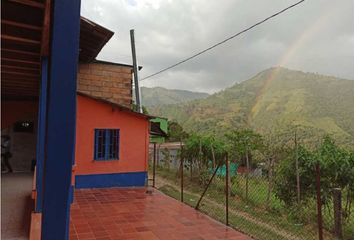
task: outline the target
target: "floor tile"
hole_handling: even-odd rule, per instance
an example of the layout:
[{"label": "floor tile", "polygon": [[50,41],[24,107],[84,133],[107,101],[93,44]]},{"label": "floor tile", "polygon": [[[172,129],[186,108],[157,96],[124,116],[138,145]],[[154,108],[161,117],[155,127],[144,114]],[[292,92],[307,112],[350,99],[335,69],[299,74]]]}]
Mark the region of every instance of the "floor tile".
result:
[{"label": "floor tile", "polygon": [[202,213],[178,201],[167,196],[156,190],[151,194],[146,194],[144,188],[109,188],[105,189],[95,189],[75,190],[75,200],[71,207],[70,240],[80,239],[143,239],[147,240],[154,239],[158,240],[171,239],[189,239],[193,240],[214,239],[228,239],[247,240],[251,238],[210,218]]}]

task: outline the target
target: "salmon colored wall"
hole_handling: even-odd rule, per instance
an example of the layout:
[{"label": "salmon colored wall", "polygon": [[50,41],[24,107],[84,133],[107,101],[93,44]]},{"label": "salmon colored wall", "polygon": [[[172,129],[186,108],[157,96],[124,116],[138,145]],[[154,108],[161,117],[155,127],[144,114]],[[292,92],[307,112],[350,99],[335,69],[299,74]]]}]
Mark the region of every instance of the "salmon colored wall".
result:
[{"label": "salmon colored wall", "polygon": [[[75,171],[75,175],[100,174],[112,173],[135,172],[147,171],[149,133],[148,131],[149,121],[142,117],[126,112],[114,109],[110,105],[82,96],[78,96],[76,136]],[[120,129],[120,137],[119,160],[94,161],[94,128],[105,128]]]},{"label": "salmon colored wall", "polygon": [[36,118],[38,111],[38,102],[36,101],[9,101],[3,100],[5,101],[1,101],[1,129],[3,129],[11,127],[16,121],[23,120],[33,120],[33,118]]}]

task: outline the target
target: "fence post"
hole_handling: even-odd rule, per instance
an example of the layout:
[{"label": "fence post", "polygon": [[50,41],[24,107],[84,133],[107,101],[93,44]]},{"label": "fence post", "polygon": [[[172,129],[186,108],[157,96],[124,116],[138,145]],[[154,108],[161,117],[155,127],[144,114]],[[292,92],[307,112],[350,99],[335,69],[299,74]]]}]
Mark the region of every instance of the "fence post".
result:
[{"label": "fence post", "polygon": [[316,165],[316,183],[317,201],[317,214],[318,226],[319,240],[323,240],[323,231],[322,212],[322,207],[321,194],[320,171],[320,166],[318,162]]},{"label": "fence post", "polygon": [[342,202],[341,189],[339,188],[334,188],[333,191],[333,195],[334,213],[334,222],[335,220],[334,227],[334,232],[337,239],[342,239],[343,235],[342,234]]},{"label": "fence post", "polygon": [[225,162],[226,168],[225,185],[225,191],[226,197],[225,195],[226,207],[226,224],[228,227],[229,223],[229,182],[230,174],[229,169],[230,171],[229,164],[229,160],[228,155],[226,152],[226,157]]},{"label": "fence post", "polygon": [[296,171],[296,175],[297,191],[297,202],[299,205],[301,197],[300,181],[299,164],[298,150],[297,137],[296,130],[295,132],[295,159]]},{"label": "fence post", "polygon": [[246,194],[245,192],[246,196],[244,197],[246,197],[246,201],[248,204],[248,200],[249,186],[249,174],[250,170],[249,155],[248,149],[246,146],[246,169],[247,167],[246,176]]},{"label": "fence post", "polygon": [[184,161],[183,150],[182,141],[180,144],[181,153],[180,154],[180,170],[181,168],[180,172],[181,176],[180,175],[181,181],[181,202],[183,202],[184,201],[183,196],[184,180]]},{"label": "fence post", "polygon": [[154,143],[154,147],[153,160],[153,186],[155,189],[155,183],[156,167],[156,143]]}]

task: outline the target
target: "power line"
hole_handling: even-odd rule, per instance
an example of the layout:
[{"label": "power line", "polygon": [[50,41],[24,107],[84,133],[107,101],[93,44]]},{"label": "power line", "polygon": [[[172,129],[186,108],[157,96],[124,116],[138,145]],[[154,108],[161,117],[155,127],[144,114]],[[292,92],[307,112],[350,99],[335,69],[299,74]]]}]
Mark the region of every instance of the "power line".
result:
[{"label": "power line", "polygon": [[243,30],[227,38],[222,41],[215,44],[191,56],[174,64],[159,71],[153,74],[147,76],[141,79],[140,81],[145,80],[152,77],[157,75],[177,66],[190,60],[214,48],[225,43],[230,40],[246,32],[263,23],[275,17],[292,8],[300,4],[306,0],[302,0],[285,8],[262,20]]}]

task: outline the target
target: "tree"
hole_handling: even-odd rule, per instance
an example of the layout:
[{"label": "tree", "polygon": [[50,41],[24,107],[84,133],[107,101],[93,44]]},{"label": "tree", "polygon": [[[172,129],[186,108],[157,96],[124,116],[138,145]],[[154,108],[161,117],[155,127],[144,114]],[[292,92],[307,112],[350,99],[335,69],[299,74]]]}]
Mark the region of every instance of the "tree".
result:
[{"label": "tree", "polygon": [[168,141],[173,142],[178,141],[182,141],[187,138],[189,137],[188,133],[184,131],[183,127],[178,123],[174,121],[169,121],[168,124]]},{"label": "tree", "polygon": [[245,157],[246,161],[246,166],[247,170],[246,175],[246,189],[245,194],[246,202],[248,198],[250,163],[250,157],[253,151],[261,149],[263,146],[263,140],[261,135],[257,133],[250,129],[243,129],[239,130],[234,130],[226,134],[226,138],[227,138],[229,143],[228,145],[229,151],[233,157],[237,157],[241,158]]},{"label": "tree", "polygon": [[[314,199],[316,195],[316,177],[315,168],[316,164],[320,164],[321,176],[321,193],[323,203],[328,205],[332,199],[332,192],[333,188],[339,188],[346,191],[346,198],[345,216],[350,216],[350,205],[351,205],[354,181],[354,153],[339,147],[335,143],[329,136],[325,136],[319,146],[313,150],[308,149],[301,145],[298,148],[299,171],[301,180],[300,186],[302,190],[301,195],[302,201],[306,201],[310,199]],[[294,205],[297,201],[295,169],[295,162],[293,156],[289,155],[286,159],[279,164],[276,171],[276,181],[275,188],[276,196],[288,205]]]},{"label": "tree", "polygon": [[262,154],[265,159],[267,175],[268,179],[268,186],[266,202],[267,207],[269,207],[270,202],[271,194],[273,190],[274,178],[274,169],[276,165],[281,160],[285,158],[289,155],[289,150],[286,144],[286,141],[281,140],[283,139],[281,135],[279,133],[275,134],[273,133],[269,133],[264,137],[263,146],[261,149]]},{"label": "tree", "polygon": [[196,166],[198,171],[198,175],[205,174],[207,179],[208,171],[209,167],[214,167],[223,160],[225,153],[225,148],[224,143],[213,135],[204,135],[192,134],[186,139],[183,152],[184,158],[189,163],[191,176],[192,179],[193,173],[193,166]]}]

